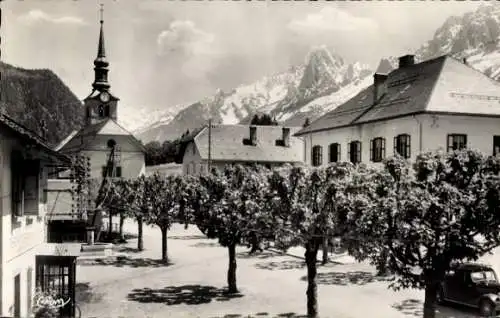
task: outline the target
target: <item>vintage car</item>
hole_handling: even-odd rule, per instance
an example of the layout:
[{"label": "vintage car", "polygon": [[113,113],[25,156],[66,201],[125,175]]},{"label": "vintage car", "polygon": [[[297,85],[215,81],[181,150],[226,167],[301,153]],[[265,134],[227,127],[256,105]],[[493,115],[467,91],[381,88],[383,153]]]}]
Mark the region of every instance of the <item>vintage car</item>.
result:
[{"label": "vintage car", "polygon": [[492,267],[482,264],[468,263],[455,265],[446,275],[438,290],[437,301],[442,304],[446,302],[454,303],[476,308],[478,308],[482,316],[490,317],[495,314],[500,307],[500,283],[495,272]]}]

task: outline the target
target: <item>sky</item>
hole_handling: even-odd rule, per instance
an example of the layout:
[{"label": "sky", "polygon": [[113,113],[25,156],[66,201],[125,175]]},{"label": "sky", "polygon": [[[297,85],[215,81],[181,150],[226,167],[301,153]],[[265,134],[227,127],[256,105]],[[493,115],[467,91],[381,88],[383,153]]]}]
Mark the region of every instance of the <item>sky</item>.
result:
[{"label": "sky", "polygon": [[320,2],[263,1],[239,2],[219,1],[111,0],[104,1],[86,0],[73,1],[47,0],[1,1],[3,20],[0,34],[2,38],[2,61],[24,68],[48,68],[55,72],[81,100],[90,94],[93,77],[93,61],[96,57],[99,28],[99,4],[104,3],[104,26],[106,51],[110,67],[109,78],[112,93],[120,98],[120,107],[125,111],[165,109],[180,104],[194,102],[212,94],[218,89],[229,89],[258,80],[264,76],[287,70],[290,66],[303,63],[311,48],[324,45],[341,56],[348,62],[368,63],[374,70],[382,57],[403,55],[411,52],[433,37],[434,32],[451,16],[475,10],[481,3],[474,1],[344,1]]}]

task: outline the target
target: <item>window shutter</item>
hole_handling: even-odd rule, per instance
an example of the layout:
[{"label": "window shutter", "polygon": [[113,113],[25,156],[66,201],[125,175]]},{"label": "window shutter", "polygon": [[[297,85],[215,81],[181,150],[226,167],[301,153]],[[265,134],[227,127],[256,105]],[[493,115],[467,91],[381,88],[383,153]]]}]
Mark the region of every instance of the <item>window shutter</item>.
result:
[{"label": "window shutter", "polygon": [[449,152],[453,150],[452,147],[453,149],[453,135],[449,134],[447,140],[447,151]]},{"label": "window shutter", "polygon": [[351,153],[352,142],[349,142],[347,145],[347,154],[348,160],[352,162]]},{"label": "window shutter", "polygon": [[375,158],[374,153],[375,148],[376,150],[375,143],[374,145],[376,139],[372,139],[371,141],[370,139],[370,161],[374,161]]},{"label": "window shutter", "polygon": [[340,162],[341,160],[341,146],[339,142],[337,145],[337,162]]},{"label": "window shutter", "polygon": [[394,155],[397,155],[398,153],[397,145],[398,143],[398,136],[395,136],[393,140]]},{"label": "window shutter", "polygon": [[116,177],[122,177],[122,168],[121,166],[117,166],[116,169],[115,174],[116,172]]},{"label": "window shutter", "polygon": [[410,135],[406,135],[407,142],[406,145],[406,158],[410,158],[411,156],[411,140]]},{"label": "window shutter", "polygon": [[357,162],[361,162],[362,158],[361,157],[361,143],[362,142],[358,141],[357,146]]},{"label": "window shutter", "polygon": [[322,165],[322,161],[323,157],[322,148],[321,146],[318,147],[319,151],[318,165],[320,165],[318,166]]},{"label": "window shutter", "polygon": [[381,141],[381,159],[385,159],[385,138],[382,138]]},{"label": "window shutter", "polygon": [[467,135],[463,135],[463,148],[467,148]]}]

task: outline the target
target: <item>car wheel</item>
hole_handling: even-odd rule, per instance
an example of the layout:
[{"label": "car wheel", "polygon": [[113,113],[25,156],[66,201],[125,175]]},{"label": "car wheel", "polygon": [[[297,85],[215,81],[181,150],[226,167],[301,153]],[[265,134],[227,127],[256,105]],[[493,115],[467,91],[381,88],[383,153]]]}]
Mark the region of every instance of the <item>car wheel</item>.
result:
[{"label": "car wheel", "polygon": [[481,316],[486,317],[492,317],[495,312],[495,305],[489,300],[483,300],[480,302],[479,309]]},{"label": "car wheel", "polygon": [[439,287],[436,296],[436,300],[437,304],[441,305],[445,303],[444,295],[444,291],[442,287]]}]

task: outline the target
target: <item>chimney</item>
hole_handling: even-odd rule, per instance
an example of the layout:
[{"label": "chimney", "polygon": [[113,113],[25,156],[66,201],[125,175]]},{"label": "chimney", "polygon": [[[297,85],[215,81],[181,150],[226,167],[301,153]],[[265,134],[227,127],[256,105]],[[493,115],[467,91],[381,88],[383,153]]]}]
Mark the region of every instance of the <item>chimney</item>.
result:
[{"label": "chimney", "polygon": [[290,143],[290,128],[284,127],[282,129],[282,134],[283,146],[285,147],[289,147]]},{"label": "chimney", "polygon": [[373,104],[376,104],[380,99],[387,91],[387,81],[388,75],[386,74],[375,73],[373,76],[374,78],[374,82],[373,89],[374,87],[373,98]]},{"label": "chimney", "polygon": [[250,126],[250,138],[249,138],[252,145],[256,145],[257,141],[257,137],[256,132],[257,127],[255,126]]},{"label": "chimney", "polygon": [[414,65],[414,59],[415,55],[412,55],[408,54],[410,55],[405,55],[400,57],[399,60],[399,68],[402,68],[407,67],[413,65]]}]

